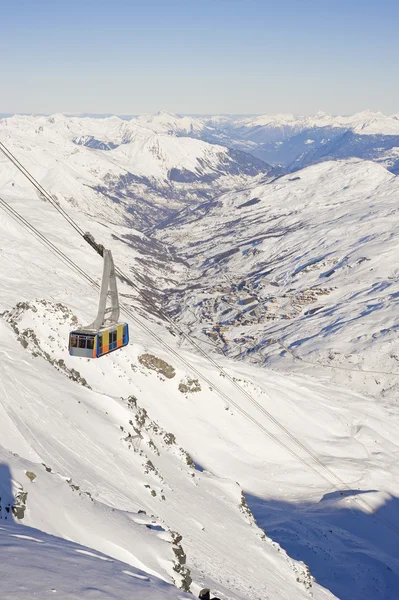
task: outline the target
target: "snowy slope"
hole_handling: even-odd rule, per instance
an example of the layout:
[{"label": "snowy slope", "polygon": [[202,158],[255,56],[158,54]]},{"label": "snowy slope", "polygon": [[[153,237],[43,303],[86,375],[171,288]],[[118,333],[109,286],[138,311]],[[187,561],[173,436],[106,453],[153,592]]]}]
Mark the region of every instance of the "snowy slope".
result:
[{"label": "snowy slope", "polygon": [[[391,282],[396,233],[386,227],[395,214],[396,178],[374,164],[352,161],[336,164],[326,163],[267,184],[259,179],[196,210],[183,210],[178,220],[162,227],[158,241],[133,231],[114,217],[105,195],[96,196],[96,203],[76,196],[73,205],[60,195],[59,202],[100,241],[111,247],[118,266],[139,269],[140,285],[165,286],[169,275],[168,299],[173,299],[178,288],[180,317],[196,337],[203,336],[202,328],[210,329],[216,338],[203,337],[203,345],[235,380],[235,385],[169,331],[160,319],[148,314],[129,285],[120,282],[121,299],[135,308],[168,348],[132,323],[130,347],[97,361],[70,358],[65,348],[69,328],[92,320],[97,302],[95,291],[10,218],[0,212],[0,358],[0,461],[10,469],[11,493],[16,510],[25,509],[21,523],[78,543],[195,592],[207,585],[222,599],[299,598],[363,600],[368,590],[376,600],[395,598],[399,571],[396,533],[399,486],[396,406],[387,402],[375,403],[351,390],[374,391],[368,378],[345,388],[332,386],[330,372],[304,365],[287,352],[281,363],[282,346],[269,344],[272,337],[304,354],[316,352],[316,360],[341,362],[353,343],[362,361],[375,360],[374,342],[395,311],[394,282],[380,312],[366,308]],[[97,280],[101,271],[101,260],[48,204],[28,194],[21,181],[17,188],[3,166],[1,195]],[[252,352],[238,337],[260,338],[260,357],[266,348],[270,364],[290,370],[280,373],[213,354],[221,333],[228,339],[227,353],[259,359],[256,346]],[[236,315],[250,307],[254,296],[260,316],[270,309],[272,320],[229,325],[229,332],[213,332],[211,323],[229,307]],[[269,419],[265,409],[308,446],[352,491],[325,471]],[[303,314],[325,298],[333,304],[323,313]],[[47,149],[35,165],[47,177]],[[377,259],[366,260],[386,248],[385,273]],[[314,335],[320,325],[328,331],[324,347]],[[363,340],[356,339],[356,310],[360,318]],[[337,358],[324,359],[333,341]],[[344,326],[332,328],[337,310]],[[322,288],[326,294],[307,293],[308,288]],[[188,368],[174,355],[175,351],[193,366]],[[374,314],[381,314],[381,323],[374,324]],[[280,447],[285,443],[299,458]],[[208,382],[193,371],[194,367],[207,377]],[[250,393],[257,406],[236,385]],[[249,279],[239,291],[233,286]]]},{"label": "snowy slope", "polygon": [[139,598],[143,600],[158,600],[169,599],[182,600],[191,596],[181,592],[157,579],[124,563],[115,560],[84,547],[56,537],[48,535],[39,530],[2,521],[0,529],[0,552],[2,560],[0,564],[1,592],[3,600],[30,600],[36,598],[46,599],[55,597],[61,600],[68,600],[78,598],[84,600],[106,598],[112,600],[123,600],[127,598]]},{"label": "snowy slope", "polygon": [[[8,526],[1,527],[0,548],[2,559],[0,570],[2,578],[2,599],[9,600],[32,599],[38,597],[44,599],[55,597],[65,600],[79,597],[83,600],[96,598],[123,599],[127,597],[145,599],[157,599],[170,598],[181,599],[190,597],[131,567],[89,550],[30,528]],[[13,577],[8,576],[14,571],[16,563],[19,565],[18,574]]]}]

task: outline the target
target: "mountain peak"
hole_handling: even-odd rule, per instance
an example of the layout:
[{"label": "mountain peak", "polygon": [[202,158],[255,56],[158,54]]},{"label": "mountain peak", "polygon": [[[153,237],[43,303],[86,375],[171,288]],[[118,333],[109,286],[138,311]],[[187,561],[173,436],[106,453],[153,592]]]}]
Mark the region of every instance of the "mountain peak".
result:
[{"label": "mountain peak", "polygon": [[166,110],[158,110],[160,111],[156,112],[154,116],[166,116],[170,117],[179,118],[179,116],[174,113],[172,113]]}]

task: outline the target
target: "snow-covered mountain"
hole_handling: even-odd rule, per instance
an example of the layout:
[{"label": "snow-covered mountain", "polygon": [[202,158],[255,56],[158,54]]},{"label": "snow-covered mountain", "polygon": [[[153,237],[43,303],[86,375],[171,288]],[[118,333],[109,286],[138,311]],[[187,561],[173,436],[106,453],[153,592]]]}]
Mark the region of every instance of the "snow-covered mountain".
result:
[{"label": "snow-covered mountain", "polygon": [[399,135],[399,120],[398,115],[387,116],[380,112],[367,110],[348,116],[334,116],[319,112],[312,116],[298,116],[291,114],[287,114],[268,116],[268,115],[246,118],[234,122],[234,127],[242,136],[259,143],[263,143],[271,141],[279,141],[308,129],[331,128],[350,129],[360,134],[371,135],[375,134],[388,135]]},{"label": "snow-covered mountain", "polygon": [[393,173],[397,169],[399,137],[399,120],[398,115],[387,116],[379,112],[364,111],[350,116],[333,116],[321,113],[311,116],[279,115],[253,117],[242,119],[234,119],[215,127],[212,136],[204,129],[201,134],[211,140],[221,139],[225,145],[244,150],[273,165],[280,165],[291,170],[321,161],[355,157],[383,162]]},{"label": "snow-covered mountain", "polygon": [[259,115],[246,117],[238,116],[215,116],[193,117],[182,115],[177,115],[162,111],[154,115],[143,115],[131,119],[130,124],[138,123],[154,131],[178,135],[197,137],[224,135],[258,144],[283,140],[306,130],[323,128],[352,130],[356,133],[367,135],[399,135],[399,115],[388,115],[370,110],[366,110],[353,115],[341,116],[335,116],[320,112],[310,116],[303,116],[291,114]]},{"label": "snow-covered mountain", "polygon": [[206,127],[206,121],[201,118],[197,118],[184,115],[178,115],[172,114],[166,111],[160,111],[154,115],[151,114],[141,115],[135,118],[135,122],[156,132],[187,136],[187,135],[198,136]]},{"label": "snow-covered mountain", "polygon": [[55,115],[50,117],[15,116],[7,119],[0,119],[0,132],[4,141],[12,142],[14,139],[23,138],[25,145],[29,139],[35,147],[47,144],[70,146],[71,142],[77,145],[110,152],[102,157],[104,161],[114,162],[137,177],[152,179],[164,184],[168,181],[179,181],[178,176],[186,174],[187,180],[200,182],[202,178],[215,180],[224,175],[236,174],[252,175],[271,170],[268,166],[250,156],[231,152],[228,148],[204,142],[187,136],[177,138],[167,127],[138,120],[125,121],[116,117],[101,119],[77,118]]},{"label": "snow-covered mountain", "polygon": [[393,173],[398,170],[399,124],[398,114],[387,116],[379,112],[367,110],[350,116],[333,116],[320,112],[312,116],[297,116],[292,114],[268,115],[249,117],[207,117],[201,118],[181,117],[163,112],[153,116],[136,119],[155,131],[193,137],[215,144],[222,144],[228,147],[249,153],[265,162],[293,170],[325,160],[332,160],[355,157],[384,163]]},{"label": "snow-covered mountain", "polygon": [[[83,553],[84,562],[76,564],[76,584],[89,599],[99,557],[107,559],[97,587],[107,595],[109,578],[113,577],[115,598],[126,597],[126,576],[132,579],[132,594],[184,598],[172,585],[196,594],[205,586],[223,600],[290,599],[395,600],[399,580],[397,499],[399,495],[396,392],[397,326],[396,220],[398,189],[396,177],[380,165],[360,160],[325,162],[276,179],[271,170],[230,175],[221,165],[233,161],[226,147],[168,133],[147,125],[112,119],[54,118],[17,117],[0,122],[0,137],[82,228],[113,251],[115,262],[146,294],[143,300],[123,277],[118,283],[122,303],[135,313],[129,320],[131,343],[127,348],[96,361],[69,357],[66,345],[69,329],[91,321],[96,310],[98,292],[8,213],[0,210],[0,552],[9,552],[5,566],[20,551],[31,569],[39,569],[52,549],[66,560]],[[79,266],[99,282],[102,260],[52,206],[37,196],[3,155],[0,161],[0,196]],[[201,348],[201,353],[170,328],[159,309],[168,310]],[[208,182],[174,182],[168,175],[173,168],[211,177]],[[42,592],[66,585],[64,570],[60,569]],[[12,591],[15,577],[4,565],[2,575]],[[43,548],[42,556],[29,553],[30,542]],[[214,119],[205,125],[227,127],[225,119]],[[158,125],[170,119],[158,114]]]},{"label": "snow-covered mountain", "polygon": [[[354,157],[381,162],[394,172],[398,167],[399,115],[386,116],[379,112],[365,111],[349,116],[332,116],[320,112],[313,116],[280,115],[247,117],[221,116],[193,117],[173,114],[162,111],[154,115],[142,115],[125,120],[115,116],[104,118],[53,116],[48,117],[16,116],[0,120],[0,133],[10,140],[22,136],[25,140],[29,137],[36,143],[50,143],[62,146],[72,143],[108,155],[102,157],[112,182],[112,192],[119,199],[128,185],[129,196],[135,195],[139,203],[150,195],[156,200],[158,211],[152,218],[158,220],[160,207],[164,203],[163,198],[189,202],[205,195],[209,198],[215,192],[227,191],[234,183],[228,178],[251,176],[261,173],[275,175],[269,164],[281,166],[291,171],[320,161]],[[125,170],[125,177],[112,173],[114,163]],[[243,181],[235,181],[236,186],[240,187]],[[217,180],[219,185],[210,187]]]},{"label": "snow-covered mountain", "polygon": [[[259,159],[239,151],[193,139],[189,137],[177,137],[164,132],[158,133],[133,121],[124,121],[116,117],[104,119],[70,118],[58,114],[51,117],[14,116],[8,119],[0,119],[0,138],[51,192],[90,211],[97,203],[105,207],[103,202],[97,202],[100,195],[107,199],[104,217],[133,225],[137,228],[154,225],[160,218],[170,217],[183,205],[194,203],[232,188],[241,186],[249,178],[259,175],[273,175],[273,169]],[[0,174],[0,184],[3,189],[24,195],[28,192],[25,181],[9,170],[8,164],[3,162],[4,166]]]}]

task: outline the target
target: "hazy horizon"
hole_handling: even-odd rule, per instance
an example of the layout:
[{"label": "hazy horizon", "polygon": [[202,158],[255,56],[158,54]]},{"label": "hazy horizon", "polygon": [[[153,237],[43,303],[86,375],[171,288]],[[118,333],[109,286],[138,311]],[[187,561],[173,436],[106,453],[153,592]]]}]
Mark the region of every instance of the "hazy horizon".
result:
[{"label": "hazy horizon", "polygon": [[173,111],[158,110],[153,112],[145,111],[141,113],[127,114],[107,113],[85,112],[78,113],[56,112],[0,112],[0,118],[7,118],[15,116],[49,117],[58,114],[66,117],[91,118],[106,118],[115,116],[121,119],[132,119],[140,116],[147,115],[168,114],[179,117],[205,118],[216,116],[221,116],[235,118],[269,116],[293,116],[298,118],[303,117],[311,117],[322,113],[332,117],[348,117],[353,115],[367,112],[380,113],[388,117],[399,115],[399,107],[397,112],[389,113],[384,113],[381,111],[375,111],[365,108],[353,113],[340,114],[336,113],[326,113],[322,111],[298,113],[277,112],[273,113],[269,112],[251,113],[229,113],[225,112],[213,113],[184,113]]}]

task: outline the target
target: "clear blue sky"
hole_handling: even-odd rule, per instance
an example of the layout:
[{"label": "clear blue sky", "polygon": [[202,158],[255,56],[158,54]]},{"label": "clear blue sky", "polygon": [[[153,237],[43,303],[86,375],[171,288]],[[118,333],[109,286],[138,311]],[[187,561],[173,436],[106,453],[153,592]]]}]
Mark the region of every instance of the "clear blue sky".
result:
[{"label": "clear blue sky", "polygon": [[321,110],[333,113],[350,113],[368,108],[389,113],[399,112],[399,0],[54,0],[0,0],[0,77],[0,112],[83,112],[129,114],[165,110],[182,113],[266,113],[289,112],[308,114]]}]

